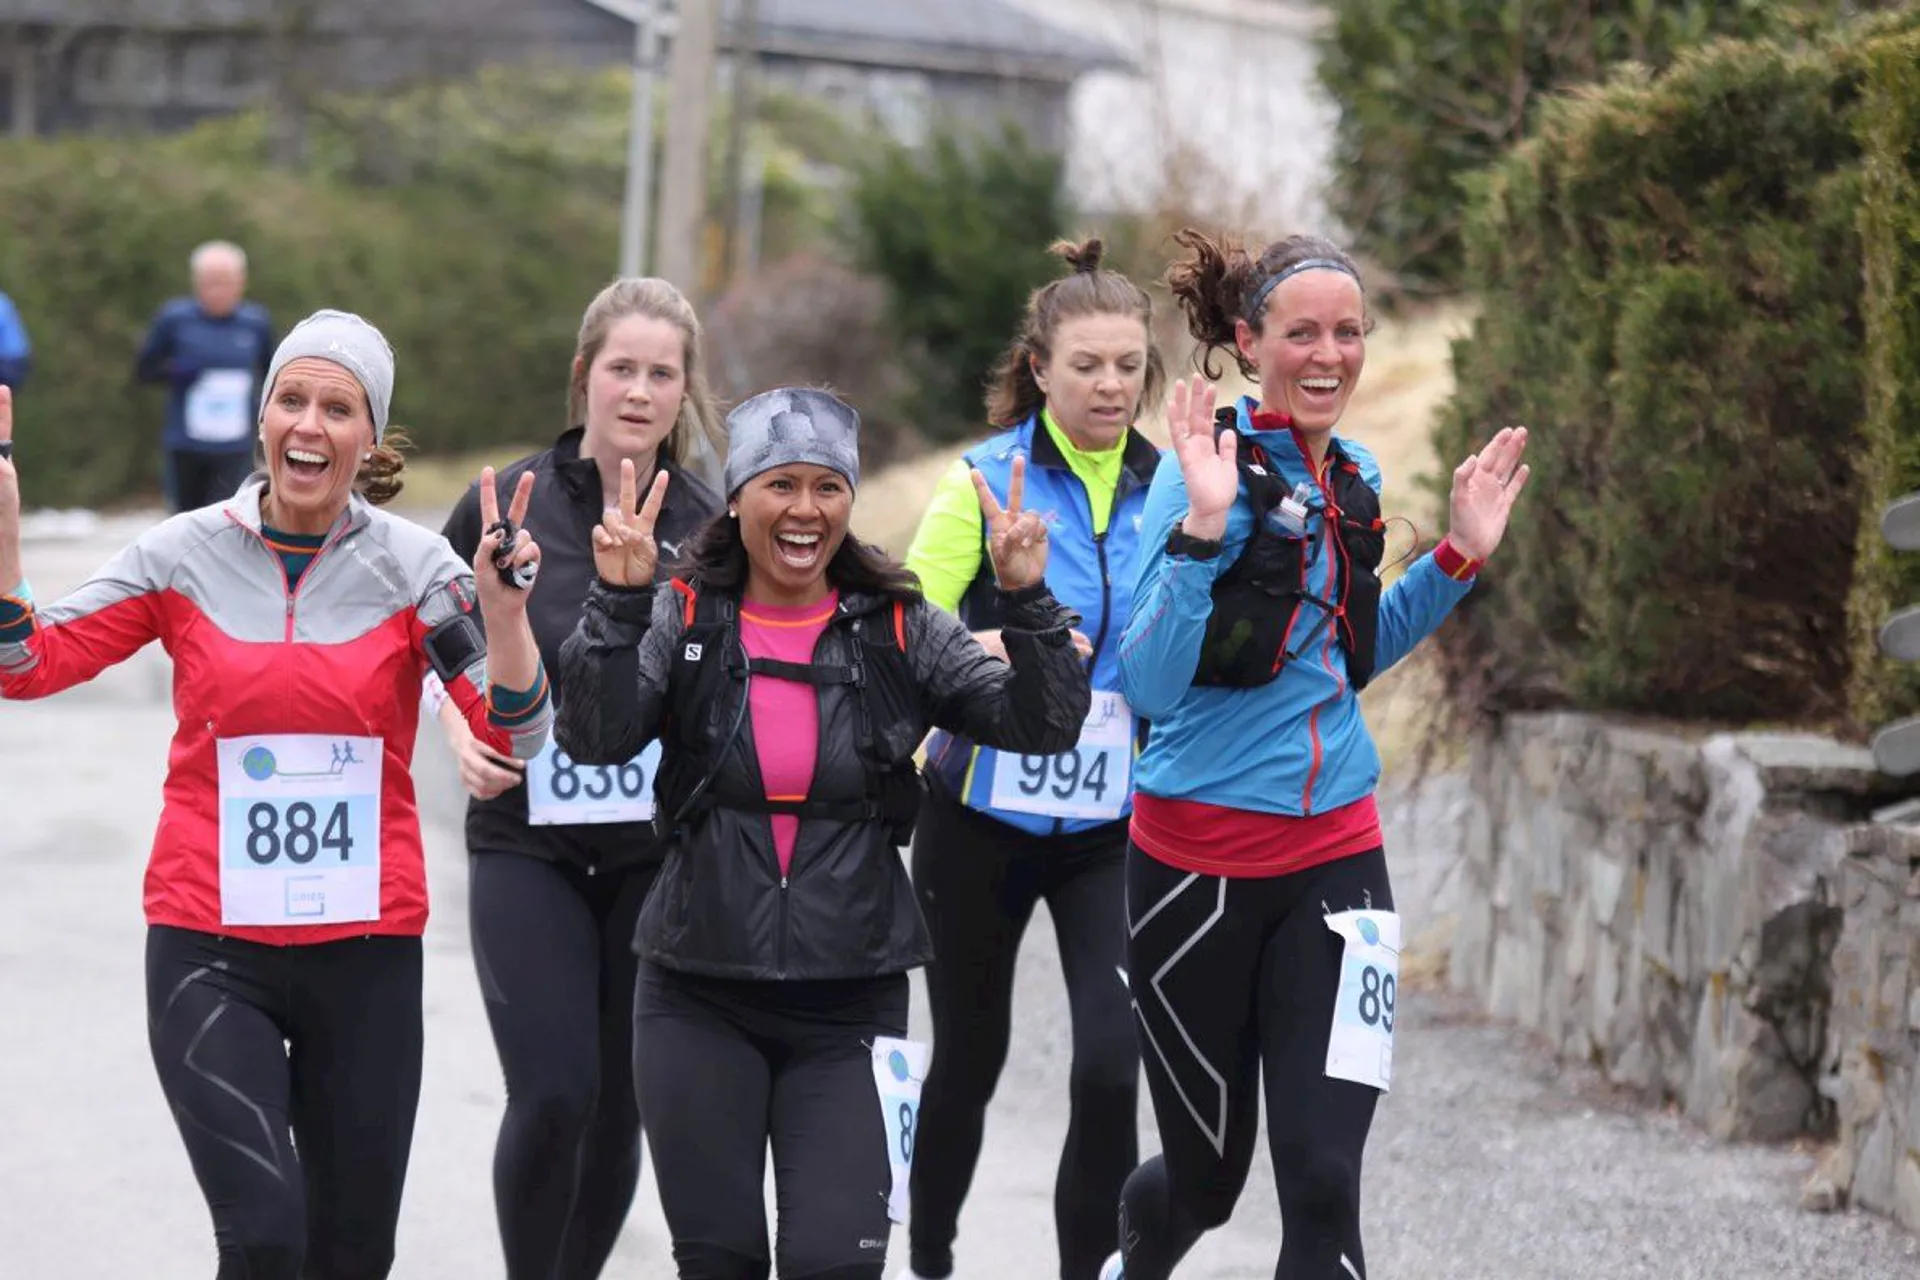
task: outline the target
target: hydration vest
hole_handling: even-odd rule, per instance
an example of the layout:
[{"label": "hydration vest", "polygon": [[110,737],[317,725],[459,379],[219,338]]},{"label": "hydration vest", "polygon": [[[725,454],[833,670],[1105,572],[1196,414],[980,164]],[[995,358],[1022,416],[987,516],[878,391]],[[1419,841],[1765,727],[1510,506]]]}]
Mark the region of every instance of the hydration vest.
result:
[{"label": "hydration vest", "polygon": [[[672,839],[715,808],[853,823],[883,822],[898,845],[910,839],[922,792],[921,777],[912,757],[893,759],[882,744],[916,738],[918,694],[906,654],[905,604],[895,600],[888,609],[835,617],[828,627],[846,629],[853,659],[846,663],[797,663],[747,656],[739,638],[738,602],[723,592],[704,592],[676,577],[670,584],[684,599],[685,630],[676,643],[661,736],[664,748],[656,798],[655,829],[663,839]],[[744,723],[748,707],[747,678],[752,673],[818,686],[850,686],[857,727],[854,744],[866,778],[862,794],[775,801],[751,791],[725,760]],[[822,751],[841,749],[837,744],[822,742]]]},{"label": "hydration vest", "polygon": [[[1322,624],[1335,624],[1345,653],[1348,678],[1355,692],[1365,687],[1373,675],[1380,587],[1378,573],[1385,542],[1378,496],[1335,440],[1330,443],[1326,480],[1321,483],[1325,526],[1338,534],[1328,540],[1335,563],[1335,585],[1331,600],[1314,595],[1306,578],[1313,537],[1310,526],[1293,535],[1280,524],[1278,507],[1292,492],[1261,447],[1248,433],[1240,432],[1236,468],[1253,510],[1252,531],[1240,555],[1215,581],[1199,664],[1192,683],[1198,686],[1249,687],[1270,683],[1288,663],[1304,654]],[[1294,634],[1304,604],[1320,609],[1321,619],[1306,635]],[[1236,409],[1224,406],[1216,415],[1215,434],[1238,430]]]}]

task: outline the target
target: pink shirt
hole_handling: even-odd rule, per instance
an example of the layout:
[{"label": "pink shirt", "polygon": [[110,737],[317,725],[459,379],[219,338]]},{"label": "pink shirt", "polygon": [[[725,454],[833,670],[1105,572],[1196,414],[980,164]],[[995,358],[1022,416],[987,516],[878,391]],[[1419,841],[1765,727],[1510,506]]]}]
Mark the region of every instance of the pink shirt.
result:
[{"label": "pink shirt", "polygon": [[[817,687],[761,674],[752,676],[749,683],[749,705],[759,764],[768,799],[797,801],[807,798],[816,765],[819,729]],[[805,664],[812,663],[816,644],[838,607],[837,592],[806,606],[772,606],[745,599],[741,608],[741,641],[749,657]],[[773,814],[769,817],[783,877],[789,869],[801,819],[790,814]]]}]

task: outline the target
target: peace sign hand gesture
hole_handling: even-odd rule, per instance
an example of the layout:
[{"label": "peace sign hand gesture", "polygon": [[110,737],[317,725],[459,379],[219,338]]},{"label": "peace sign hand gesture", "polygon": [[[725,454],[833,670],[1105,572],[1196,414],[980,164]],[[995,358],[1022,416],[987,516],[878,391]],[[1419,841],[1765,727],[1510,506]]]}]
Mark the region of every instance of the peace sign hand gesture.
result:
[{"label": "peace sign hand gesture", "polygon": [[593,546],[596,571],[601,581],[616,587],[644,587],[652,584],[658,560],[658,549],[654,531],[668,485],[668,476],[664,468],[657,473],[642,504],[638,501],[636,471],[631,459],[622,459],[618,504],[605,510],[601,523],[593,529]]},{"label": "peace sign hand gesture", "polygon": [[1224,534],[1227,513],[1238,495],[1239,479],[1236,465],[1238,433],[1223,432],[1216,441],[1214,425],[1215,387],[1199,378],[1181,380],[1172,387],[1168,413],[1169,432],[1188,495],[1188,510],[1180,525],[1191,538],[1218,539]]},{"label": "peace sign hand gesture", "polygon": [[1489,558],[1502,540],[1512,507],[1529,480],[1530,467],[1521,462],[1529,436],[1526,427],[1502,428],[1482,450],[1470,456],[1455,470],[1450,496],[1449,539],[1462,554],[1476,561]]},{"label": "peace sign hand gesture", "polygon": [[1002,509],[981,472],[975,468],[971,474],[988,532],[988,547],[998,584],[1003,590],[1012,591],[1030,587],[1042,581],[1048,557],[1048,529],[1045,520],[1034,512],[1021,510],[1024,490],[1025,457],[1017,457],[1013,460],[1007,507]]},{"label": "peace sign hand gesture", "polygon": [[[540,558],[540,549],[523,525],[535,479],[531,471],[521,475],[510,499],[506,521],[500,520],[494,468],[484,467],[481,473],[478,492],[483,533],[472,564],[481,608],[491,627],[494,622],[524,617],[528,596]],[[511,585],[505,576],[515,579]]]}]

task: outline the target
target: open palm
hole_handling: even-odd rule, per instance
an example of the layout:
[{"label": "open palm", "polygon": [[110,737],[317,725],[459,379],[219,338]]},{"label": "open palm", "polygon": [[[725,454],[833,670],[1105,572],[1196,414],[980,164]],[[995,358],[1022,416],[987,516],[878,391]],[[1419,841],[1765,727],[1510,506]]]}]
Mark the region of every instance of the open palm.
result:
[{"label": "open palm", "polygon": [[1525,488],[1531,470],[1522,460],[1529,435],[1525,427],[1502,428],[1483,449],[1464,460],[1454,473],[1449,506],[1449,539],[1462,554],[1479,561],[1489,557],[1503,538],[1514,503]]},{"label": "open palm", "polygon": [[1181,381],[1172,388],[1168,413],[1169,432],[1187,491],[1189,512],[1184,524],[1189,535],[1216,538],[1224,527],[1225,516],[1238,494],[1237,433],[1225,432],[1216,437],[1214,426],[1215,390],[1211,384],[1196,378]]}]

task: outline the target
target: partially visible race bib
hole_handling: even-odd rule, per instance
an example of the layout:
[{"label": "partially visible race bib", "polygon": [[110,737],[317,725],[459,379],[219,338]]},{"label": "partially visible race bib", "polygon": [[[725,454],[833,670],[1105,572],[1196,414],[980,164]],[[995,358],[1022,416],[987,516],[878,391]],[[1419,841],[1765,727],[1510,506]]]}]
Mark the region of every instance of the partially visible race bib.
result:
[{"label": "partially visible race bib", "polygon": [[1131,769],[1134,740],[1134,719],[1126,699],[1118,692],[1096,690],[1077,746],[1056,755],[997,754],[989,804],[998,809],[1049,817],[1112,820],[1122,815],[1131,793]]},{"label": "partially visible race bib", "polygon": [[654,785],[663,752],[659,740],[651,741],[634,759],[619,765],[576,765],[550,736],[540,754],[527,762],[526,779],[529,825],[576,825],[650,821],[654,813]]},{"label": "partially visible race bib", "polygon": [[256,418],[256,407],[253,402],[253,373],[249,370],[204,370],[193,382],[184,399],[184,426],[188,438],[201,442],[227,444],[243,441],[251,435]]},{"label": "partially visible race bib", "polygon": [[1392,911],[1350,910],[1325,916],[1326,925],[1345,941],[1324,1074],[1387,1091],[1390,1086],[1401,935],[1400,918]]},{"label": "partially visible race bib", "polygon": [[917,1113],[930,1050],[925,1043],[888,1037],[875,1037],[872,1048],[872,1066],[888,1144],[891,1175],[888,1210],[890,1220],[898,1225],[907,1222],[910,1170],[917,1133]]},{"label": "partially visible race bib", "polygon": [[220,821],[219,846],[222,922],[229,925],[282,926],[374,921],[380,919],[382,741],[378,738],[323,735],[265,735],[217,740]]}]

